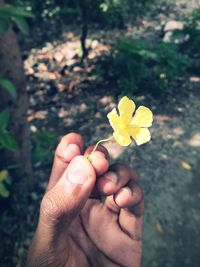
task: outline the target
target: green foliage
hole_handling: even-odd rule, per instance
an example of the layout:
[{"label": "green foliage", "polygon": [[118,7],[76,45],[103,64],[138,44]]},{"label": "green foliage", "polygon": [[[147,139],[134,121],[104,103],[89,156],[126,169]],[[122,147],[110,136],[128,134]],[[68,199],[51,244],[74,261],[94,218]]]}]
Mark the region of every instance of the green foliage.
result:
[{"label": "green foliage", "polygon": [[5,128],[7,128],[10,116],[10,113],[8,109],[3,110],[0,114],[0,129],[3,131],[7,129]]},{"label": "green foliage", "polygon": [[0,21],[1,19],[0,28],[0,36],[4,36],[3,35],[7,30],[10,24],[9,18],[6,17],[2,18],[0,13]]},{"label": "green foliage", "polygon": [[29,26],[25,19],[22,17],[16,16],[12,18],[12,23],[13,21],[18,28],[23,34],[28,34],[29,32]]},{"label": "green foliage", "polygon": [[186,19],[187,24],[186,25],[185,27],[188,28],[198,30],[200,30],[200,7],[195,9],[190,13],[189,13]]},{"label": "green foliage", "polygon": [[69,0],[61,0],[63,1],[55,0],[46,0],[42,1],[38,0],[11,0],[9,1],[13,4],[11,5],[17,5],[23,7],[27,10],[31,10],[32,14],[34,14],[35,19],[31,22],[35,23],[35,25],[40,26],[45,26],[42,24],[46,23],[55,24],[59,21],[59,22],[68,21],[74,21],[74,15],[77,15],[77,4],[78,0],[73,1]]},{"label": "green foliage", "polygon": [[67,0],[51,0],[53,1],[47,0],[43,1],[35,0],[14,0],[10,1],[14,6],[14,3],[20,6],[25,6],[32,11],[36,18],[35,23],[41,24],[41,22],[49,22],[52,24],[58,22],[70,23],[84,20],[88,23],[96,23],[102,26],[108,27],[106,26],[117,27],[124,26],[127,18],[130,18],[134,20],[145,11],[150,4],[153,5],[156,0],[139,0],[141,1],[133,0],[73,0],[75,1]]},{"label": "green foliage", "polygon": [[[8,128],[8,125],[10,117],[10,113],[8,109],[4,109],[4,110],[0,112],[0,148],[2,148],[7,149],[11,151],[15,151],[18,150],[18,146],[15,140],[10,134],[7,128]],[[13,99],[16,99],[17,95],[16,90],[13,84],[8,80],[0,76],[0,86],[4,89],[10,94]]]},{"label": "green foliage", "polygon": [[10,81],[6,79],[2,76],[0,74],[0,86],[1,86],[14,98],[12,99],[16,99],[17,98],[17,94],[16,89],[11,81]]},{"label": "green foliage", "polygon": [[186,18],[185,27],[184,25],[183,34],[187,37],[181,46],[181,49],[189,54],[189,55],[193,56],[197,55],[200,56],[200,48],[199,50],[200,44],[200,8],[196,8],[198,9],[194,9]]},{"label": "green foliage", "polygon": [[5,4],[0,7],[0,22],[1,20],[0,29],[0,36],[2,36],[7,30],[10,24],[10,23],[14,23],[22,33],[27,34],[29,33],[29,26],[25,18],[32,18],[33,16],[33,14],[28,10],[24,7],[22,7],[14,5],[9,4]]},{"label": "green foliage", "polygon": [[29,18],[34,17],[32,13],[24,7],[22,6],[18,6],[9,4],[5,4],[0,7],[0,11],[1,17],[25,17]]},{"label": "green foliage", "polygon": [[135,0],[104,0],[100,5],[103,14],[103,18],[107,25],[114,26],[124,26],[125,22],[127,18],[135,21],[138,17],[138,15],[141,15],[149,4],[153,5],[155,1],[143,0],[139,1]]},{"label": "green foliage", "polygon": [[101,67],[101,73],[104,75],[110,75],[106,78],[117,81],[119,88],[125,93],[130,93],[142,90],[147,90],[153,92],[160,92],[167,89],[169,82],[185,71],[187,64],[187,58],[178,52],[176,46],[171,44],[159,43],[154,45],[144,40],[141,40],[129,38],[123,38],[116,43],[113,48],[110,55]]},{"label": "green foliage", "polygon": [[44,163],[44,161],[49,163],[52,159],[53,154],[52,151],[53,151],[56,144],[57,143],[56,136],[54,133],[46,131],[39,131],[37,132],[36,133],[33,142],[34,143],[33,154],[33,159],[37,162]]},{"label": "green foliage", "polygon": [[179,50],[184,54],[188,55],[190,59],[190,62],[189,71],[198,75],[200,74],[200,48],[199,50],[200,44],[200,7],[195,9],[192,12],[187,15],[184,22],[184,26],[183,30],[176,30],[173,35],[173,41],[179,44]]},{"label": "green foliage", "polygon": [[[10,115],[10,113],[8,109],[4,109],[4,110],[0,112],[0,148],[4,148],[9,150],[14,151],[18,150],[18,146],[15,140],[9,133],[7,129],[9,121]],[[16,98],[16,90],[12,83],[8,80],[4,79],[5,78],[0,77],[0,84],[4,89],[8,91],[13,98]]]},{"label": "green foliage", "polygon": [[18,146],[15,140],[8,132],[4,131],[1,131],[0,129],[0,148],[4,148],[9,150],[14,151],[18,150]]},{"label": "green foliage", "polygon": [[0,148],[4,148],[12,151],[16,151],[18,148],[18,146],[16,142],[12,136],[9,133],[7,129],[9,121],[10,115],[10,113],[8,109],[4,109],[1,113],[0,111]]},{"label": "green foliage", "polygon": [[0,197],[4,198],[8,198],[10,193],[9,192],[7,188],[7,187],[11,182],[11,180],[9,174],[7,170],[1,170],[0,173]]}]

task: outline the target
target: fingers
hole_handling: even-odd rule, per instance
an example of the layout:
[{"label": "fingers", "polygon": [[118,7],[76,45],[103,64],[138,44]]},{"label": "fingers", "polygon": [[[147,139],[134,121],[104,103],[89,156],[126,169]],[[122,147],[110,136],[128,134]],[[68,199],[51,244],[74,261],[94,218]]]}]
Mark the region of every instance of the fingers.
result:
[{"label": "fingers", "polygon": [[141,188],[138,183],[132,180],[126,185],[128,186],[123,187],[115,194],[114,199],[115,203],[121,208],[126,208],[137,216],[141,216],[143,213],[143,204],[142,206],[143,198],[143,193]]},{"label": "fingers", "polygon": [[84,146],[83,140],[81,136],[75,133],[72,133],[65,135],[61,140],[56,149],[55,154],[53,165],[47,190],[47,191],[51,189],[57,182],[59,178],[60,178],[67,167],[69,163],[75,156],[80,155],[83,149],[83,144]]},{"label": "fingers", "polygon": [[89,156],[91,154],[91,159],[91,163],[93,166],[97,175],[98,176],[102,175],[108,170],[109,166],[109,156],[108,152],[106,148],[100,145],[98,146],[96,151],[92,153],[92,155],[91,153],[93,149],[94,147],[94,145],[92,145],[85,151],[84,155],[85,157]]},{"label": "fingers", "polygon": [[[84,144],[83,140],[81,136],[75,133],[71,133],[66,135],[61,139],[61,140],[56,149],[53,165],[47,190],[47,191],[51,189],[57,182],[59,178],[60,178],[72,159],[76,156],[81,154],[83,149]],[[98,146],[97,150],[93,153],[91,162],[98,176],[101,175],[106,172],[109,166],[109,158],[108,151],[102,146]],[[90,154],[94,147],[95,146],[90,146],[85,152],[84,156],[86,157]]]},{"label": "fingers", "polygon": [[[46,192],[41,203],[40,216],[36,233],[32,243],[29,255],[29,262],[34,262],[34,258],[37,259],[37,266],[43,265],[46,266],[50,263],[51,266],[60,266],[69,259],[70,251],[68,235],[67,234],[71,223],[76,216],[77,216],[87,200],[91,192],[95,182],[96,176],[94,169],[88,160],[83,156],[80,155],[73,158],[61,177],[54,186],[53,188]],[[49,252],[54,251],[54,255],[50,255]],[[44,257],[38,257],[43,254]],[[32,265],[36,266],[36,264],[32,264]],[[46,262],[47,259],[48,264]]]},{"label": "fingers", "polygon": [[97,182],[98,190],[107,196],[105,203],[107,207],[115,212],[119,213],[121,208],[127,209],[130,212],[139,217],[143,214],[143,194],[141,189],[137,182],[137,175],[133,170],[126,166],[122,164],[116,164],[110,167],[108,172],[100,177]]},{"label": "fingers", "polygon": [[[126,209],[122,209],[120,210],[119,219],[119,223],[121,227],[122,230],[127,234],[134,240],[139,241],[141,241],[142,237],[142,236],[143,216],[135,216],[135,215],[134,211],[130,212],[130,210]],[[140,205],[142,207],[139,209],[144,209],[144,202],[142,201]],[[139,208],[139,205],[138,206]]]},{"label": "fingers", "polygon": [[[84,156],[75,154],[80,154],[83,146],[82,138],[78,135],[74,134],[70,134],[63,138],[57,148],[49,186],[45,194],[41,203],[40,216],[39,223],[37,228],[36,237],[39,237],[40,241],[40,248],[47,248],[51,244],[56,244],[56,247],[62,249],[62,244],[66,249],[66,244],[67,236],[62,234],[68,232],[69,227],[74,218],[78,216],[82,208],[91,194],[95,184],[97,174],[103,174],[107,171],[109,164],[107,158],[108,154],[104,148],[101,148],[97,151],[93,153],[91,162]],[[72,148],[77,144],[79,149],[74,150],[69,147],[73,144]],[[87,155],[91,149],[90,147],[86,152]]]},{"label": "fingers", "polygon": [[121,188],[127,184],[130,179],[132,179],[136,180],[137,178],[136,174],[129,168],[126,166],[122,164],[115,164],[110,167],[108,172],[100,177],[97,182],[97,185],[98,189],[102,194],[107,195],[112,195],[116,193]]},{"label": "fingers", "polygon": [[123,188],[118,191],[114,198],[115,203],[120,207],[119,222],[120,225],[122,230],[127,234],[134,240],[137,241],[141,241],[143,220],[144,206],[143,193],[141,188],[136,182],[132,181],[127,186]]},{"label": "fingers", "polygon": [[41,205],[40,222],[51,227],[54,231],[59,226],[63,224],[65,228],[69,226],[73,219],[77,216],[84,205],[90,194],[92,190],[95,183],[96,175],[94,169],[88,160],[83,156],[76,156],[69,164],[66,170],[53,188],[46,193],[42,201]]},{"label": "fingers", "polygon": [[99,178],[98,183],[98,187],[100,191],[108,195],[105,201],[105,206],[111,211],[118,214],[119,218],[119,223],[121,228],[132,240],[139,241],[141,240],[142,230],[142,224],[144,208],[143,194],[142,190],[137,181],[137,176],[135,172],[128,167],[122,164],[118,164],[112,166],[106,174]]},{"label": "fingers", "polygon": [[94,187],[97,175],[102,175],[107,171],[109,166],[107,150],[103,147],[99,146],[97,151],[93,152],[90,161],[85,157],[93,150],[92,146],[87,149],[84,156],[80,155],[83,145],[83,141],[80,135],[72,133],[63,137],[56,150],[54,162],[47,192],[44,197],[41,204],[41,220],[47,224],[58,221],[59,223],[64,219],[70,222],[74,216],[76,216],[85,203]]}]

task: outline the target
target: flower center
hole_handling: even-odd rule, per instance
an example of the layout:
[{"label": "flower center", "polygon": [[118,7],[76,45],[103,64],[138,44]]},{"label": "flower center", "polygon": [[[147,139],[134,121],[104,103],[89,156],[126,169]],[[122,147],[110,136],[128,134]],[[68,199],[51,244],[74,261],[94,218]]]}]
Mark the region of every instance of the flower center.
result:
[{"label": "flower center", "polygon": [[120,129],[123,130],[127,129],[127,124],[121,121],[120,124]]}]

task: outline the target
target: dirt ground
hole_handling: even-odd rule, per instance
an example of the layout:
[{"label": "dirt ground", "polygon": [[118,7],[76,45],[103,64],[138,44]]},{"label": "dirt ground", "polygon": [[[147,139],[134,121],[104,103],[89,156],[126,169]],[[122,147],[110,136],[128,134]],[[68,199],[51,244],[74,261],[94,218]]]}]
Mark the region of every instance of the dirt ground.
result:
[{"label": "dirt ground", "polygon": [[[151,108],[154,114],[154,122],[151,129],[152,139],[150,143],[137,147],[133,144],[126,149],[120,148],[116,143],[110,142],[104,144],[109,150],[113,162],[120,161],[126,162],[135,168],[139,175],[141,184],[144,190],[146,204],[144,226],[144,250],[142,267],[200,267],[200,226],[200,172],[199,168],[200,160],[200,122],[199,118],[200,110],[199,94],[200,90],[200,78],[189,74],[172,84],[168,91],[161,96],[155,97],[143,93],[132,96],[137,106],[142,104]],[[76,131],[83,135],[87,144],[94,143],[100,139],[109,137],[112,132],[105,115],[117,104],[116,97],[117,93],[115,88],[110,88],[107,82],[103,81],[94,86],[93,78],[90,74],[96,57],[107,51],[108,47],[100,40],[109,39],[110,32],[95,31],[90,35],[92,48],[89,55],[92,64],[87,64],[83,67],[75,66],[76,61],[75,56],[78,50],[78,37],[74,31],[65,33],[59,42],[52,44],[45,44],[43,48],[32,50],[25,62],[25,67],[28,79],[28,89],[30,97],[30,107],[28,115],[28,119],[31,125],[31,131],[33,136],[38,130],[45,129],[56,133],[56,136],[61,136],[71,131]],[[146,17],[146,24],[139,29],[140,34],[145,34],[151,38],[158,36],[164,22],[174,19],[179,20],[189,10],[196,5],[196,1],[189,1],[190,5],[185,1],[176,1],[177,3],[171,10],[163,9]],[[19,258],[23,257],[24,251],[23,247],[28,247],[32,233],[31,229],[25,239],[27,244],[17,244]],[[38,208],[38,202],[42,195],[33,193],[33,199],[38,200],[30,204],[29,211],[32,215]],[[47,171],[43,177],[43,184],[39,186],[43,189],[47,178]],[[36,163],[35,169],[39,174],[42,170]],[[112,31],[112,35],[118,36],[122,33]],[[63,60],[63,54],[67,51],[68,57]],[[130,33],[135,30],[130,28]]]}]

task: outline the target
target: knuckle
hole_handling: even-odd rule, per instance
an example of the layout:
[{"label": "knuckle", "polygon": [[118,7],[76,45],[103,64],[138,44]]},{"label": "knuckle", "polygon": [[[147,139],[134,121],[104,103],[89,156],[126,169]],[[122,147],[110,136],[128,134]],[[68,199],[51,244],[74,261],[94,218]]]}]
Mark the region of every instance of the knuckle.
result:
[{"label": "knuckle", "polygon": [[119,163],[121,164],[115,164],[111,166],[110,170],[116,173],[117,176],[119,181],[119,184],[123,186],[126,182],[127,183],[130,178],[130,175],[128,167],[126,165]]},{"label": "knuckle", "polygon": [[127,176],[132,180],[137,181],[138,179],[138,175],[135,171],[134,169],[127,165],[123,163],[117,163],[112,165],[111,165],[110,169],[122,175],[122,176],[126,175]]},{"label": "knuckle", "polygon": [[112,171],[120,175],[120,174],[124,173],[125,168],[126,169],[125,165],[120,163],[115,163],[117,164],[112,164],[109,169],[111,170],[109,171]]},{"label": "knuckle", "polygon": [[127,168],[125,164],[121,163],[114,163],[116,164],[112,164],[110,168],[117,171],[124,170],[126,168]]},{"label": "knuckle", "polygon": [[62,143],[66,143],[68,141],[69,135],[69,134],[62,136],[60,140],[60,145]]},{"label": "knuckle", "polygon": [[66,137],[62,137],[62,138],[57,147],[55,151],[55,157],[59,158],[60,159],[65,162],[65,150],[67,146],[68,143],[67,142],[64,138]]},{"label": "knuckle", "polygon": [[55,156],[60,157],[62,157],[62,153],[63,155],[62,150],[62,138],[61,140],[57,146],[55,152]]},{"label": "knuckle", "polygon": [[69,134],[67,135],[65,135],[61,137],[57,147],[57,149],[62,148],[64,145],[64,147],[68,144],[69,138]]},{"label": "knuckle", "polygon": [[65,148],[67,146],[68,142],[68,135],[64,135],[66,136],[61,137],[60,141],[57,146],[55,153],[56,156],[61,157],[63,156],[63,148]]},{"label": "knuckle", "polygon": [[81,153],[83,144],[83,140],[81,136],[77,134],[73,133],[69,133],[61,138],[59,143],[55,151],[55,156],[59,158],[65,162],[65,161],[69,162],[70,161],[65,159],[66,155],[66,150],[68,145],[71,144],[77,145],[77,149],[73,148],[73,152],[78,155]]}]

